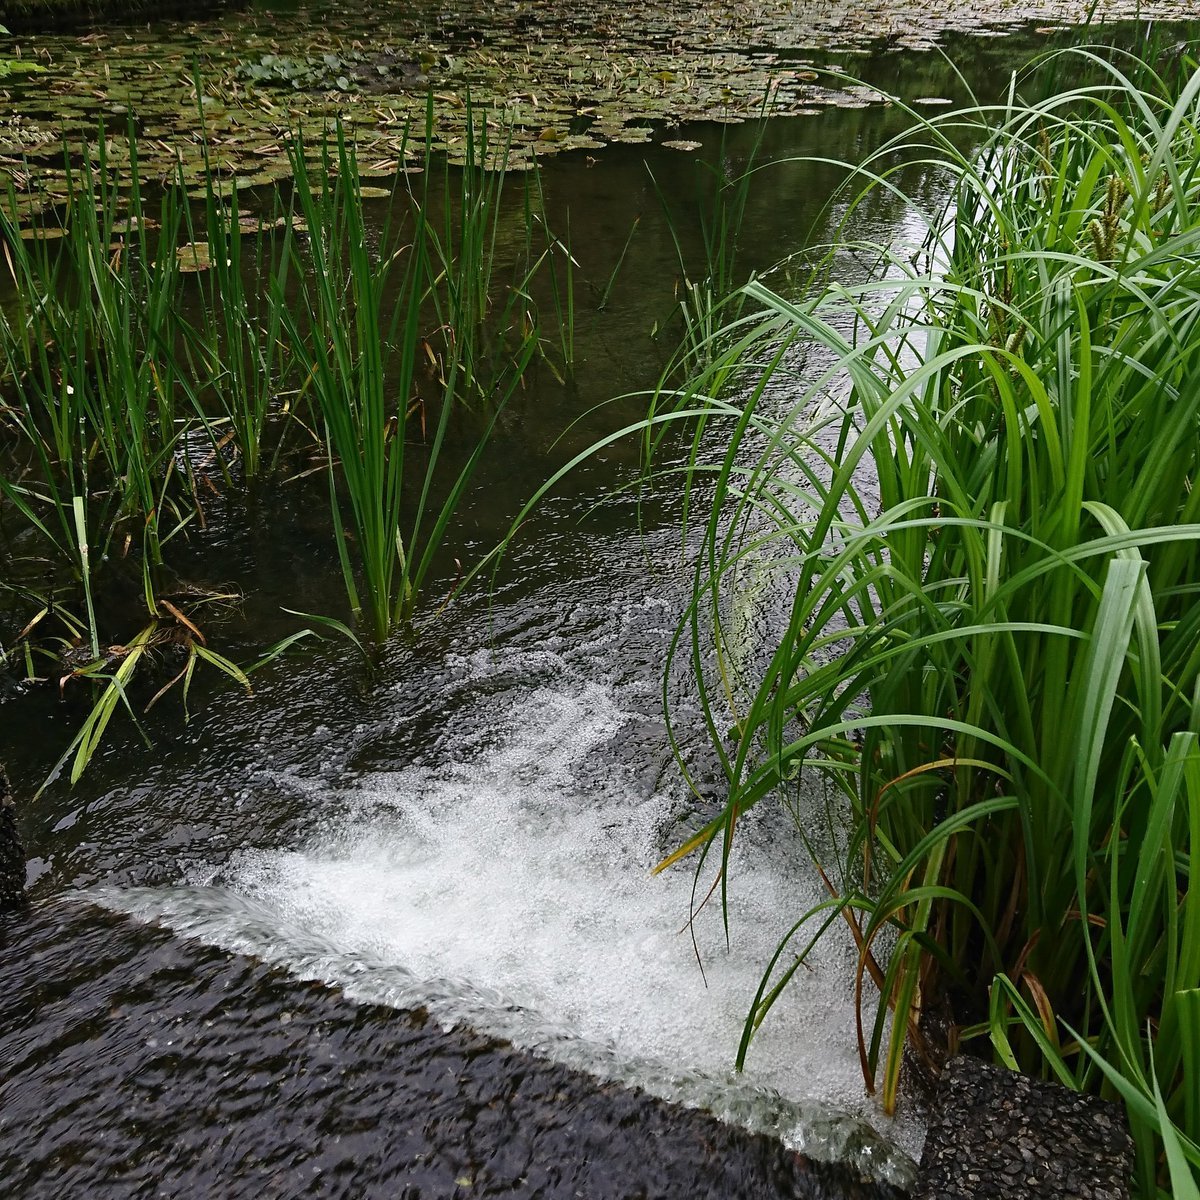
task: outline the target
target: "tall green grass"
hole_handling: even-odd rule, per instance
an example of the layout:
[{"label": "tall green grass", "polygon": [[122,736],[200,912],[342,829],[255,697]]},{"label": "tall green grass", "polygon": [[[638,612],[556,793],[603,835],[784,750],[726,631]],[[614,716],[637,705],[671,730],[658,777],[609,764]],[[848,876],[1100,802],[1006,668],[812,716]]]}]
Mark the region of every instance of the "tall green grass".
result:
[{"label": "tall green grass", "polygon": [[[339,556],[351,604],[378,640],[413,617],[416,603],[505,403],[540,349],[536,323],[528,320],[528,281],[547,259],[545,253],[524,265],[520,287],[500,289],[495,278],[498,231],[502,214],[504,163],[490,169],[486,138],[467,137],[467,163],[456,169],[457,195],[451,188],[451,167],[445,166],[438,208],[430,181],[437,167],[427,139],[421,190],[397,197],[406,238],[396,237],[389,218],[375,248],[364,216],[353,147],[340,135],[335,149],[326,148],[320,189],[311,186],[300,146],[293,153],[296,204],[310,234],[303,248],[293,242],[300,303],[290,307],[279,290],[274,294],[292,349],[302,364],[330,454],[330,484]],[[465,421],[473,431],[465,454],[451,452],[453,423]],[[343,534],[342,511],[352,522],[353,541]],[[419,443],[419,457],[410,451],[410,439]]]},{"label": "tall green grass", "polygon": [[[1078,52],[1051,65],[1065,76],[1099,78],[1031,104],[1017,98],[923,122],[904,146],[890,145],[855,176],[870,189],[899,190],[899,161],[944,173],[951,200],[928,217],[922,246],[857,246],[876,266],[861,285],[823,280],[810,299],[794,302],[752,282],[745,295],[767,313],[725,331],[727,349],[682,397],[694,409],[732,378],[744,385],[740,411],[706,426],[714,455],[696,458],[691,485],[712,502],[690,611],[674,652],[690,655],[729,792],[722,814],[668,862],[702,846],[723,877],[741,814],[777,796],[792,803],[831,893],[827,902],[803,913],[767,970],[747,1021],[741,1054],[798,968],[811,931],[841,913],[860,945],[863,1071],[891,1110],[906,1056],[934,1067],[945,1048],[930,1015],[948,1009],[976,1052],[1125,1100],[1138,1151],[1139,1195],[1195,1196],[1200,1169],[1200,899],[1190,897],[1200,820],[1200,72],[1157,76],[1146,64]],[[766,574],[790,597],[779,635],[749,646],[738,619],[749,578]],[[844,796],[848,823],[844,845],[819,839],[807,794],[823,778]]]},{"label": "tall green grass", "polygon": [[[182,184],[149,190],[139,178],[136,133],[128,131],[129,161],[110,161],[104,135],[82,162],[70,159],[70,202],[32,228],[16,227],[17,197],[0,204],[0,267],[12,278],[13,298],[0,309],[0,500],[22,557],[0,583],[29,618],[3,660],[22,663],[29,678],[54,677],[93,686],[96,704],[69,751],[74,779],[86,765],[112,716],[123,707],[134,714],[130,689],[166,643],[185,646],[185,664],[173,680],[185,695],[197,665],[206,662],[245,686],[245,673],[206,644],[195,603],[171,591],[177,539],[202,536],[208,500],[220,491],[247,502],[233,508],[252,520],[264,488],[284,488],[307,468],[293,453],[317,454],[328,468],[332,531],[350,606],[371,641],[410,624],[503,406],[533,361],[553,351],[541,338],[533,283],[566,248],[546,230],[538,186],[528,190],[524,209],[505,201],[503,171],[482,133],[469,137],[467,165],[454,169],[432,154],[428,128],[419,185],[400,175],[384,222],[367,213],[353,147],[339,128],[310,148],[296,138],[290,184],[259,197],[251,213],[206,157],[202,198],[189,203]],[[556,310],[573,312],[569,278],[552,282]],[[128,566],[141,578],[139,612],[128,612]],[[523,229],[525,253],[499,243],[514,222]]]},{"label": "tall green grass", "polygon": [[[187,205],[182,220],[182,267],[201,265],[190,293],[200,310],[192,321],[179,321],[183,355],[189,360],[187,393],[195,421],[208,437],[214,462],[228,488],[239,482],[252,489],[276,475],[288,431],[288,401],[298,388],[297,365],[288,350],[282,329],[284,306],[273,299],[288,294],[293,256],[286,252],[293,236],[293,215],[278,193],[266,208],[243,213],[237,190],[212,171],[205,150],[204,198],[199,212]],[[196,261],[186,246],[196,247]]]},{"label": "tall green grass", "polygon": [[[754,139],[741,165],[733,167],[724,130],[712,156],[701,157],[696,163],[696,193],[700,200],[695,214],[682,213],[677,199],[668,194],[651,172],[651,182],[667,222],[678,266],[675,315],[683,329],[672,367],[690,373],[711,365],[719,351],[726,327],[740,318],[748,295],[743,285],[754,275],[746,271],[739,256],[739,243],[756,172],[764,167],[760,159],[770,100],[765,98]],[[683,231],[692,220],[698,220],[700,239],[698,254],[685,246]]]},{"label": "tall green grass", "polygon": [[[127,554],[131,544],[143,560],[147,603],[152,608],[152,573],[162,562],[164,545],[190,520],[189,482],[176,456],[179,435],[177,365],[172,345],[178,317],[180,278],[174,262],[157,257],[141,188],[135,182],[127,198],[119,196],[110,173],[104,138],[98,140],[96,161],[85,160],[71,175],[71,201],[59,224],[40,230],[38,237],[24,239],[6,213],[0,212],[0,240],[17,295],[0,322],[0,373],[7,402],[5,417],[18,443],[9,468],[0,474],[0,492],[44,538],[44,548],[87,588],[95,563]],[[178,230],[179,208],[168,199],[158,216],[168,235]],[[136,182],[136,148],[129,167]],[[123,209],[128,223],[117,226]]]}]

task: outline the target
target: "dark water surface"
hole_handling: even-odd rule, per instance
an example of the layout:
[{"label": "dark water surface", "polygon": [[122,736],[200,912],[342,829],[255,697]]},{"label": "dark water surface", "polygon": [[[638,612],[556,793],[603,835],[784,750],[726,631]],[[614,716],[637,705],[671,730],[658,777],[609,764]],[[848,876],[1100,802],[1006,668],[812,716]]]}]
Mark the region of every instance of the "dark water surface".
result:
[{"label": "dark water surface", "polygon": [[0,918],[0,951],[5,963],[0,1003],[0,1176],[8,1197],[388,1197],[401,1200],[478,1196],[644,1198],[670,1196],[756,1200],[782,1196],[822,1198],[899,1195],[888,1188],[862,1186],[851,1171],[807,1162],[767,1137],[747,1135],[696,1111],[683,1110],[529,1056],[460,1028],[447,1034],[423,1014],[346,1001],[329,988],[298,982],[249,958],[230,955],[75,904],[51,904],[27,919]]},{"label": "dark water surface", "polygon": [[[660,677],[691,572],[679,557],[678,504],[672,489],[611,493],[635,468],[637,448],[623,445],[578,472],[530,523],[487,594],[479,589],[413,639],[396,638],[371,676],[341,644],[298,650],[256,674],[254,698],[198,683],[193,722],[162,704],[144,722],[152,748],[119,723],[74,791],[60,781],[28,803],[83,716],[82,698],[0,685],[0,751],[16,786],[30,859],[31,914],[0,920],[0,1192],[5,1196],[755,1197],[893,1195],[856,1184],[863,1171],[903,1182],[921,1141],[919,1110],[889,1123],[863,1092],[854,1044],[850,946],[831,944],[764,1027],[742,1078],[729,1070],[759,971],[790,922],[822,894],[788,825],[767,814],[747,822],[730,898],[733,944],[726,950],[717,915],[684,934],[692,881],[686,867],[653,881],[647,870],[720,800],[685,691],[678,698],[684,751],[707,797],[697,801],[680,785],[663,726]],[[546,164],[543,181],[552,225],[570,228],[582,284],[576,380],[564,387],[542,372],[506,412],[499,439],[449,542],[463,561],[492,546],[538,483],[596,436],[642,415],[643,399],[610,400],[654,385],[666,356],[679,267],[655,187],[671,199],[686,256],[697,255],[705,175],[688,156],[659,147],[609,146],[598,160],[568,154]],[[208,631],[223,652],[242,658],[298,627],[282,608],[345,616],[320,477],[255,502],[216,499],[181,568],[192,579],[236,582],[246,594],[242,609]],[[841,210],[826,205],[843,172],[803,156],[861,159],[903,126],[902,113],[877,106],[767,124],[760,157],[795,160],[764,169],[748,206],[741,251],[748,270],[830,238]],[[962,86],[944,60],[875,50],[855,66],[879,87],[958,100]],[[977,87],[997,90],[1038,39],[955,42],[951,52]],[[856,215],[855,234],[903,244],[920,238],[919,214],[882,194]],[[680,130],[731,175],[744,167],[754,131],[701,125]],[[936,168],[905,174],[908,193],[933,208],[940,193]],[[815,1168],[797,1154],[852,1161],[853,1168]],[[11,640],[19,614],[0,612],[0,637]],[[784,289],[803,274],[796,266],[771,276]],[[610,290],[607,285],[628,238],[630,251]]]}]

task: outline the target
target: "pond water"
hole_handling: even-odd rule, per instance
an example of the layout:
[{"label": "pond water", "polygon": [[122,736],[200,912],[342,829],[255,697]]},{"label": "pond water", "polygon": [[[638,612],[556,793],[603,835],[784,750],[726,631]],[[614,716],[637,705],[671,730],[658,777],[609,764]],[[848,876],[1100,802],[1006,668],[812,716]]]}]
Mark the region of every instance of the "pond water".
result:
[{"label": "pond water", "polygon": [[[923,1133],[919,1104],[886,1119],[863,1089],[855,1042],[850,941],[828,940],[761,1029],[741,1076],[730,1069],[759,973],[795,916],[822,896],[788,818],[765,810],[747,822],[730,879],[728,946],[716,904],[687,926],[695,883],[686,864],[653,879],[648,870],[720,802],[685,685],[677,680],[676,716],[693,772],[713,790],[699,800],[681,784],[663,726],[661,669],[691,575],[680,549],[678,500],[669,484],[614,492],[634,476],[636,446],[616,446],[571,476],[526,527],[489,588],[476,588],[412,638],[394,638],[373,674],[342,644],[294,651],[259,673],[253,698],[213,687],[189,724],[156,709],[147,727],[153,748],[117,727],[76,789],[59,782],[21,809],[35,916],[0,921],[0,991],[9,1007],[0,1035],[0,1167],[29,1196],[120,1181],[111,1194],[151,1194],[144,1160],[163,1163],[164,1194],[659,1195],[852,1194],[854,1176],[805,1176],[776,1143],[744,1137],[715,1153],[722,1131],[529,1060],[492,1042],[707,1111],[813,1158],[838,1160],[885,1183],[907,1184]],[[450,554],[469,561],[499,538],[539,482],[595,437],[641,415],[641,399],[611,400],[653,386],[667,354],[679,266],[657,191],[670,198],[686,256],[697,252],[706,174],[677,149],[619,143],[548,158],[542,174],[551,224],[570,229],[584,284],[575,380],[563,387],[543,371],[514,403],[451,540]],[[283,608],[345,616],[319,482],[300,480],[257,502],[215,501],[181,568],[196,579],[236,581],[246,600],[220,631],[223,652],[245,656],[298,626]],[[772,119],[761,136],[762,172],[751,195],[740,249],[746,270],[829,239],[841,210],[826,206],[842,172],[812,158],[862,158],[904,125],[896,108],[827,105],[815,116]],[[0,752],[21,797],[33,794],[80,720],[79,701],[5,687]],[[940,56],[896,52],[894,40],[853,56],[853,69],[873,87],[921,98],[961,99],[963,82]],[[975,87],[995,90],[1045,37],[947,40],[948,55]],[[701,143],[700,155],[738,173],[758,136],[756,129],[698,122],[653,135]],[[920,236],[918,216],[879,194],[856,218],[855,234],[896,243]],[[936,203],[938,172],[927,167],[904,178],[909,194]],[[544,1136],[567,1111],[591,1141]],[[399,1128],[445,1102],[442,1130]],[[577,1172],[606,1153],[614,1156],[604,1182]],[[575,1172],[547,1176],[546,1157],[575,1158]],[[370,1131],[383,1122],[399,1142],[380,1153]],[[446,58],[454,22],[443,15],[437,53]],[[664,1177],[653,1183],[646,1164],[661,1151]],[[524,1079],[531,1107],[512,1115]],[[499,1153],[517,1138],[515,1166]],[[387,1020],[385,1008],[425,1015]],[[220,26],[227,46],[240,26]]]}]

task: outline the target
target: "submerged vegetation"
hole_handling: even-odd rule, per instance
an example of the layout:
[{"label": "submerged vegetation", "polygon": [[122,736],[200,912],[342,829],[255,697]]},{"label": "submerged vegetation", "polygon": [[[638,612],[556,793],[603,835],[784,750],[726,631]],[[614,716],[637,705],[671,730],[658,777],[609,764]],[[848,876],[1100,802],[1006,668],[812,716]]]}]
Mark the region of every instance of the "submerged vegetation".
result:
[{"label": "submerged vegetation", "polygon": [[[1062,77],[1100,77],[1029,104],[1016,98],[931,120],[860,168],[869,190],[897,187],[897,159],[945,163],[950,202],[926,215],[927,236],[918,246],[843,245],[874,267],[855,287],[820,276],[809,300],[795,301],[752,282],[745,294],[760,310],[722,331],[723,349],[678,400],[682,411],[700,411],[718,391],[689,478],[697,502],[714,488],[689,616],[675,643],[700,684],[712,744],[728,780],[723,812],[667,862],[700,848],[723,882],[740,817],[772,797],[791,805],[830,894],[826,902],[802,914],[767,968],[747,1021],[740,1055],[800,967],[809,940],[844,917],[858,943],[863,1072],[892,1108],[905,1062],[933,1067],[954,1044],[1125,1102],[1137,1148],[1138,1195],[1197,1196],[1200,1171],[1200,897],[1189,894],[1200,858],[1200,70],[1177,58],[1162,77],[1137,60],[1118,67],[1082,53],[1041,65]],[[745,605],[766,579],[786,597],[787,620],[760,647],[747,643]],[[823,839],[816,780],[840,793],[846,829]]]}]

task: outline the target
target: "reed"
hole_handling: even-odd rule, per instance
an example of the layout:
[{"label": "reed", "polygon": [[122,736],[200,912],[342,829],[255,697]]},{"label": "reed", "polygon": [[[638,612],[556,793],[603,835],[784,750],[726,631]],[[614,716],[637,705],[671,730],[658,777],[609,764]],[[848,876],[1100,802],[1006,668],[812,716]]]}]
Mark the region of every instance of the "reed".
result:
[{"label": "reed", "polygon": [[192,360],[187,391],[197,422],[209,437],[213,462],[218,464],[227,486],[235,486],[234,467],[249,487],[274,474],[289,430],[287,400],[299,386],[282,331],[284,304],[274,298],[288,296],[293,256],[282,250],[291,214],[277,190],[266,207],[244,214],[239,205],[238,191],[213,172],[205,150],[204,202],[199,220],[188,207],[184,221],[187,243],[203,256],[193,295],[201,310],[198,319],[180,326],[185,352]]},{"label": "reed", "polygon": [[[285,331],[305,370],[328,450],[336,542],[349,598],[356,615],[364,612],[343,524],[335,468],[335,455],[355,532],[355,545],[372,633],[381,640],[411,608],[413,590],[408,570],[408,550],[401,533],[407,427],[420,347],[420,314],[425,285],[424,244],[419,238],[404,261],[397,299],[385,316],[385,295],[399,255],[374,256],[369,245],[353,149],[340,133],[333,154],[325,147],[322,188],[311,185],[301,143],[292,148],[296,204],[310,232],[305,251],[291,243],[302,273],[300,310],[308,317],[305,323],[275,294]],[[403,329],[397,358],[392,353],[397,331]]]},{"label": "reed", "polygon": [[[310,234],[303,249],[293,241],[304,321],[276,295],[288,339],[304,368],[330,454],[330,484],[339,557],[353,610],[363,614],[377,640],[413,618],[416,602],[503,407],[538,349],[536,326],[527,319],[527,292],[512,288],[497,318],[490,308],[503,175],[486,169],[487,148],[468,138],[469,161],[461,170],[458,196],[443,187],[438,210],[429,182],[435,163],[427,148],[421,194],[409,193],[412,237],[397,250],[373,250],[365,221],[353,147],[339,131],[335,152],[326,151],[322,188],[312,187],[300,145],[293,152],[296,203]],[[474,428],[466,454],[451,455],[448,435],[464,404],[485,400],[485,410],[466,418]],[[514,333],[517,346],[497,353],[495,338]],[[422,442],[415,472],[408,442],[416,434]],[[385,226],[378,244],[387,248],[399,240]],[[353,524],[353,542],[343,534],[343,512]],[[432,384],[422,376],[432,367]]]},{"label": "reed", "polygon": [[[568,372],[574,360],[575,264],[568,244],[548,225],[541,174],[536,163],[519,168],[525,180],[519,205],[509,200],[511,138],[502,126],[494,137],[484,116],[478,116],[469,99],[461,162],[437,164],[428,152],[420,190],[409,193],[421,237],[426,241],[429,270],[428,296],[447,363],[455,363],[463,396],[489,397],[514,360],[523,357],[526,339],[535,338],[536,358]],[[544,324],[554,326],[554,344],[542,336]],[[432,127],[432,107],[427,111],[427,145]],[[559,362],[552,361],[550,349],[558,350]],[[538,302],[541,295],[549,296],[547,305]]]},{"label": "reed", "polygon": [[179,210],[168,198],[155,222],[151,222],[137,178],[136,143],[131,150],[127,196],[118,193],[103,135],[96,143],[96,157],[73,169],[71,201],[61,218],[24,239],[6,213],[0,213],[6,265],[16,286],[16,299],[0,320],[0,373],[8,400],[5,416],[18,442],[17,463],[0,475],[0,491],[42,536],[45,549],[86,583],[94,563],[136,549],[145,563],[147,598],[152,610],[150,574],[162,563],[163,547],[191,519],[190,482],[176,455],[181,426],[177,423],[177,362],[172,348],[178,320],[179,275],[173,258],[159,255],[147,229],[162,224],[167,239],[178,229]]},{"label": "reed", "polygon": [[[677,199],[667,194],[651,171],[651,182],[665,218],[679,269],[675,313],[683,330],[671,364],[675,371],[696,372],[711,364],[721,345],[725,329],[740,317],[749,295],[743,286],[754,275],[745,271],[738,254],[742,228],[756,172],[762,168],[761,152],[770,100],[765,98],[754,140],[742,164],[734,168],[724,131],[713,156],[699,158],[695,165],[697,203],[693,212],[684,211]],[[685,243],[685,231],[695,224],[699,230],[699,253],[694,253]]]},{"label": "reed", "polygon": [[[182,181],[149,194],[139,175],[136,132],[128,130],[129,161],[113,161],[102,129],[92,154],[72,167],[69,203],[33,229],[18,230],[16,196],[0,207],[0,241],[15,295],[0,311],[0,495],[23,555],[0,585],[29,618],[3,660],[24,665],[28,677],[80,681],[94,690],[93,710],[63,759],[77,779],[118,710],[134,711],[130,691],[169,646],[183,653],[184,667],[167,682],[185,696],[197,665],[207,664],[244,686],[245,672],[206,643],[194,599],[171,598],[173,540],[204,535],[204,496],[219,488],[252,501],[258,489],[287,487],[290,434],[328,464],[333,532],[349,603],[376,642],[411,622],[501,410],[533,361],[554,349],[540,342],[534,282],[566,248],[546,233],[538,186],[529,189],[522,213],[525,253],[510,264],[500,227],[514,218],[503,198],[503,167],[481,134],[460,171],[434,158],[427,135],[421,184],[398,183],[382,226],[366,213],[353,146],[340,128],[321,140],[311,162],[299,137],[292,146],[293,181],[250,215],[205,155],[203,199],[190,205]],[[141,578],[139,613],[129,608],[122,564],[130,562]],[[557,312],[573,314],[570,275],[552,286]],[[326,615],[312,622],[351,632]]]},{"label": "reed", "polygon": [[[442,173],[441,204],[436,202],[430,188],[432,159],[427,154],[421,194],[414,197],[421,238],[429,257],[430,295],[439,329],[443,332],[447,357],[461,375],[462,384],[471,388],[488,350],[485,336],[497,297],[495,282],[498,242],[502,226],[505,175],[508,165],[508,145],[492,146],[485,121],[478,120],[469,102],[463,161],[453,170],[447,162]],[[431,108],[426,116],[431,128],[433,117]]]},{"label": "reed", "polygon": [[[747,1020],[739,1058],[802,962],[806,939],[840,913],[858,941],[863,1072],[892,1109],[905,1056],[937,1066],[936,1015],[951,1010],[960,1036],[1006,1063],[1125,1099],[1138,1151],[1139,1195],[1197,1196],[1200,975],[1200,902],[1190,897],[1200,833],[1200,226],[1200,72],[1158,76],[1145,63],[1078,52],[1043,64],[1064,78],[1099,77],[1031,104],[1017,98],[924,121],[857,172],[868,188],[899,190],[898,161],[936,163],[950,181],[949,205],[929,213],[921,247],[859,246],[878,266],[868,282],[850,287],[821,274],[809,300],[791,301],[752,281],[745,296],[765,314],[725,330],[725,347],[676,402],[699,410],[733,378],[743,383],[738,412],[707,408],[708,453],[693,460],[691,487],[713,489],[689,614],[674,643],[699,680],[710,737],[728,778],[723,812],[662,866],[698,849],[723,880],[740,815],[767,798],[783,798],[796,813],[831,897],[799,918],[766,971]],[[739,619],[749,579],[766,577],[791,597],[779,636],[748,646]],[[822,845],[806,795],[819,778],[840,790],[849,822],[842,853]]]},{"label": "reed", "polygon": [[[570,219],[568,213],[565,232],[562,237],[552,229],[547,219],[544,187],[540,171],[534,168],[524,192],[524,221],[526,233],[524,262],[525,266],[524,278],[516,291],[527,298],[531,285],[540,273],[548,277],[550,301],[560,371],[555,371],[562,383],[574,371],[577,308],[575,292],[579,265],[571,249]],[[554,360],[546,352],[546,339],[543,338],[540,353],[555,368]],[[536,230],[541,249],[538,255],[533,254]]]}]

